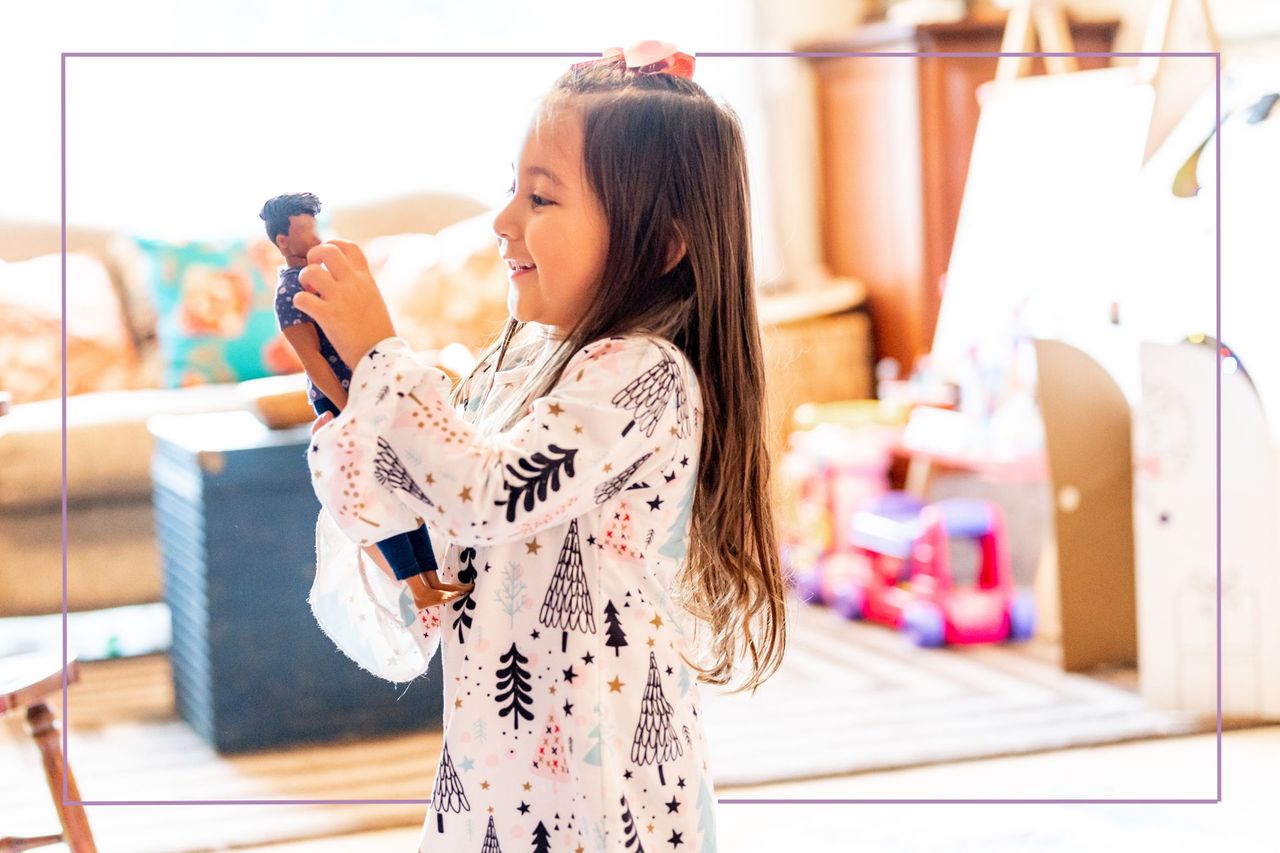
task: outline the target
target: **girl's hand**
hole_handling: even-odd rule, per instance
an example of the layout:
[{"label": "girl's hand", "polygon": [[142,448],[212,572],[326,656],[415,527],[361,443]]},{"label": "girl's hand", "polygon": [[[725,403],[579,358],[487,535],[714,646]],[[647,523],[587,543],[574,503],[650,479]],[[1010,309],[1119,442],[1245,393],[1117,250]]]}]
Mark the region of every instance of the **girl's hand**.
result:
[{"label": "girl's hand", "polygon": [[308,265],[299,273],[299,280],[307,290],[294,296],[294,306],[312,317],[321,327],[343,361],[352,368],[380,341],[395,334],[388,310],[374,281],[363,253],[355,243],[339,240],[333,240],[314,247],[307,254]]},{"label": "girl's hand", "polygon": [[334,419],[332,412],[326,412],[314,421],[311,430],[312,435],[322,427]]}]

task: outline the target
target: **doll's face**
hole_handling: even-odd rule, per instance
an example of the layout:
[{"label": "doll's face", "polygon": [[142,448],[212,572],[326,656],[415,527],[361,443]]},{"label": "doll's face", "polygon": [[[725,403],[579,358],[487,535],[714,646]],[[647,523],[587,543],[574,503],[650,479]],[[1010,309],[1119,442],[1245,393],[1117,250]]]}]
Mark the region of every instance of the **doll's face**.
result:
[{"label": "doll's face", "polygon": [[280,234],[276,236],[275,241],[288,266],[297,268],[306,267],[306,256],[308,251],[322,242],[317,235],[315,217],[309,214],[298,214],[290,217],[290,226],[288,234]]}]

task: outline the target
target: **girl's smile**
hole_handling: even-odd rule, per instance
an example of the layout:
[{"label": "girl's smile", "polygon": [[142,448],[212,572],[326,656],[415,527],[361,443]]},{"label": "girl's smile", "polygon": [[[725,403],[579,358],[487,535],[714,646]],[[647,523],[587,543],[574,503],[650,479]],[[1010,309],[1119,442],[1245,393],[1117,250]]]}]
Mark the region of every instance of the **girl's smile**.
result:
[{"label": "girl's smile", "polygon": [[509,271],[509,279],[513,281],[532,272],[536,271],[536,266],[531,264],[527,264],[508,259]]}]

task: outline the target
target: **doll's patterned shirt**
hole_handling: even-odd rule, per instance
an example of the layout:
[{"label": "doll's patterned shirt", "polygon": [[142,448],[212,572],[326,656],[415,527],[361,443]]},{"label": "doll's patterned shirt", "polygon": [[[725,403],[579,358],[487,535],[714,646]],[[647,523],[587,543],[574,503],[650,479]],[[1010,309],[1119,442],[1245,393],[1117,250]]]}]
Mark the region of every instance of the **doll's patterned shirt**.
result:
[{"label": "doll's patterned shirt", "polygon": [[[278,324],[282,331],[289,326],[305,323],[314,323],[317,332],[319,351],[329,364],[344,391],[348,389],[351,375],[351,371],[338,355],[336,350],[321,328],[310,316],[293,305],[293,297],[304,289],[299,280],[300,269],[285,266],[279,269],[279,282],[276,293],[274,306]],[[308,379],[308,388],[309,400],[313,403],[328,398]]]},{"label": "doll's patterned shirt", "polygon": [[[681,350],[666,341],[631,335],[594,342],[574,355],[556,388],[536,400],[512,430],[482,439],[448,402],[449,377],[424,363],[398,337],[382,341],[354,369],[348,408],[314,435],[308,459],[322,510],[317,529],[318,567],[310,601],[317,618],[335,643],[362,666],[391,681],[406,681],[422,673],[438,648],[444,672],[444,745],[419,846],[425,853],[715,851],[715,803],[695,674],[680,658],[696,659],[690,617],[669,595],[685,556],[702,428],[701,397],[694,372]],[[441,578],[476,585],[459,601],[415,613],[406,590],[362,558],[358,547],[414,527],[423,517],[442,550]],[[518,384],[519,371],[502,371],[487,406]]]}]

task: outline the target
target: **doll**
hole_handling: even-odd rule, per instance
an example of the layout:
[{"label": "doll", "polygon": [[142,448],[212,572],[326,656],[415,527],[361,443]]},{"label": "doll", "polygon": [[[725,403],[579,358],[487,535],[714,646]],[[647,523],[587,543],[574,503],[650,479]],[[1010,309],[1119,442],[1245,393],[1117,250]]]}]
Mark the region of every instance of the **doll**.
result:
[{"label": "doll", "polygon": [[[307,252],[321,242],[316,233],[315,215],[321,210],[318,198],[310,192],[276,196],[264,204],[259,216],[265,221],[267,234],[282,255],[286,265],[280,269],[275,302],[276,316],[283,335],[297,354],[307,374],[309,398],[318,417],[328,412],[335,418],[346,404],[351,370],[341,359],[321,328],[306,314],[293,307],[293,296],[302,289],[297,275],[307,263]],[[437,575],[437,565],[426,528],[419,519],[420,526],[416,530],[390,537],[377,543],[377,548],[397,579],[409,583],[416,604],[421,607],[444,603],[470,590],[470,585],[458,585],[442,582]]]}]

